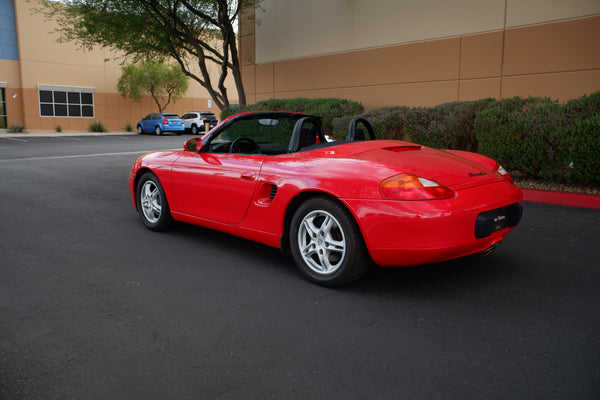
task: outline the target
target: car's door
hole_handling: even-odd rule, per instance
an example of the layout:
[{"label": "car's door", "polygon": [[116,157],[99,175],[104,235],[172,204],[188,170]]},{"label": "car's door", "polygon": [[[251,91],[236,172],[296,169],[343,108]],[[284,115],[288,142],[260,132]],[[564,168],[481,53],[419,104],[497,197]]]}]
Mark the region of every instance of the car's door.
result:
[{"label": "car's door", "polygon": [[142,122],[144,132],[145,131],[152,131],[154,128],[153,119],[155,116],[155,114],[149,114]]},{"label": "car's door", "polygon": [[242,220],[251,202],[265,155],[257,154],[217,153],[204,153],[186,152],[173,166],[170,204],[173,211],[227,224],[237,224]]},{"label": "car's door", "polygon": [[152,114],[148,114],[140,121],[143,131],[147,131],[149,130],[148,125],[149,122],[152,117]]},{"label": "car's door", "polygon": [[191,127],[191,119],[194,118],[195,114],[191,113],[185,113],[181,118],[183,121],[185,129],[190,129]]}]

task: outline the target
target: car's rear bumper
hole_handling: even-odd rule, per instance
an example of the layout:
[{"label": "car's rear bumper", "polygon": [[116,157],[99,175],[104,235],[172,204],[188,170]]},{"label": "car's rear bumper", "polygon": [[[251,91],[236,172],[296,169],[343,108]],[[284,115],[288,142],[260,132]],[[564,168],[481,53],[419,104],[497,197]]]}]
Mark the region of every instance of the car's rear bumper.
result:
[{"label": "car's rear bumper", "polygon": [[183,131],[185,130],[185,126],[183,124],[181,125],[163,125],[165,124],[161,125],[161,130],[165,132],[178,132]]},{"label": "car's rear bumper", "polygon": [[490,229],[481,229],[487,227],[488,212],[510,206],[519,209],[522,202],[522,193],[520,189],[506,181],[502,181],[457,191],[455,198],[444,200],[421,201],[368,200],[342,199],[357,219],[370,254],[375,263],[382,266],[406,266],[439,262],[481,252],[502,241],[518,222],[520,215],[511,217],[517,219],[509,224]]}]

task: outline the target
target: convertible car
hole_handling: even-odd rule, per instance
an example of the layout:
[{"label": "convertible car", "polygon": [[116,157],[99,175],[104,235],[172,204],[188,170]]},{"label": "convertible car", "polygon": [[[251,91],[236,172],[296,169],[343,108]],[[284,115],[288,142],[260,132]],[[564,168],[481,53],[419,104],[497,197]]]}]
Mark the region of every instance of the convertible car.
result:
[{"label": "convertible car", "polygon": [[390,140],[376,140],[371,125],[365,119],[355,119],[349,124],[347,138],[335,140],[324,135],[320,118],[293,112],[246,112],[229,117],[203,137],[195,137],[185,142],[183,150],[153,152],[139,157],[132,166],[129,182],[133,203],[144,225],[151,230],[167,229],[176,221],[190,223],[232,234],[281,249],[284,254],[292,257],[301,273],[310,281],[325,286],[340,286],[359,279],[373,263],[382,266],[408,266],[440,262],[472,254],[489,252],[519,223],[522,213],[522,193],[501,165],[482,155],[459,151],[437,150],[409,142]]}]

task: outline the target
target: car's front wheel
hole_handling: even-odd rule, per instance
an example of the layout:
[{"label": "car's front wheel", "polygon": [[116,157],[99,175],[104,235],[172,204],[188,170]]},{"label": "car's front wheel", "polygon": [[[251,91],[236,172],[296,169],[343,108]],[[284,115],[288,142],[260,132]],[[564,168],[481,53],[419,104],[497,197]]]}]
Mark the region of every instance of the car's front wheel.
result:
[{"label": "car's front wheel", "polygon": [[172,226],[173,220],[171,216],[169,206],[164,191],[160,182],[153,173],[147,172],[140,179],[136,187],[136,204],[138,213],[142,221],[146,227],[152,230],[159,231],[166,229]]},{"label": "car's front wheel", "polygon": [[327,198],[317,197],[305,201],[295,212],[291,222],[290,231],[290,247],[293,258],[300,272],[310,281],[325,286],[341,286],[352,282],[363,276],[368,270],[372,262],[366,248],[360,231],[352,215],[341,205],[335,201]]},{"label": "car's front wheel", "polygon": [[137,133],[141,135],[142,133],[143,135],[143,130],[141,125],[138,125],[137,128]]}]

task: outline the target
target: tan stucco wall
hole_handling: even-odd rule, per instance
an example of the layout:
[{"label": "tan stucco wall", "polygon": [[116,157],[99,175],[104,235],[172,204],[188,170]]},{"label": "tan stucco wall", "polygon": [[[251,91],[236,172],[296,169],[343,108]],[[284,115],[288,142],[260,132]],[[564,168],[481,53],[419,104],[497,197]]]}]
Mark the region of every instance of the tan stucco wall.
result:
[{"label": "tan stucco wall", "polygon": [[[19,54],[19,61],[0,60],[0,81],[6,82],[8,121],[9,126],[18,124],[23,125],[29,130],[53,130],[59,124],[63,130],[86,130],[93,121],[100,121],[107,128],[113,130],[123,129],[128,122],[135,128],[135,123],[148,113],[159,111],[149,96],[138,104],[125,99],[118,94],[117,83],[121,73],[121,59],[107,49],[95,49],[91,51],[80,50],[75,43],[57,43],[58,35],[52,32],[57,26],[51,21],[46,21],[43,15],[32,10],[36,7],[36,0],[14,0]],[[38,88],[39,84],[94,88],[95,118],[75,118],[41,117],[39,110]],[[166,111],[182,114],[188,111],[208,111],[209,96],[206,90],[192,79],[185,97],[168,106]],[[235,96],[236,91],[230,79],[226,84],[230,95]],[[218,114],[218,108],[213,104],[210,110]],[[18,94],[14,99],[7,95],[14,92]],[[218,69],[213,67],[214,73]]]},{"label": "tan stucco wall", "polygon": [[600,13],[600,2],[596,0],[424,0],[417,1],[407,0],[303,0],[264,0],[256,14],[259,23],[256,28],[256,62],[260,63],[407,43],[485,32],[587,16]]},{"label": "tan stucco wall", "polygon": [[256,14],[257,24],[247,20],[242,22],[241,48],[244,59],[243,75],[249,102],[275,97],[343,97],[360,101],[368,108],[390,105],[432,105],[450,101],[478,99],[483,97],[544,96],[565,100],[600,90],[600,3],[596,0],[576,0],[567,2],[555,0],[455,0],[396,1],[342,0],[318,1],[266,0]]}]

